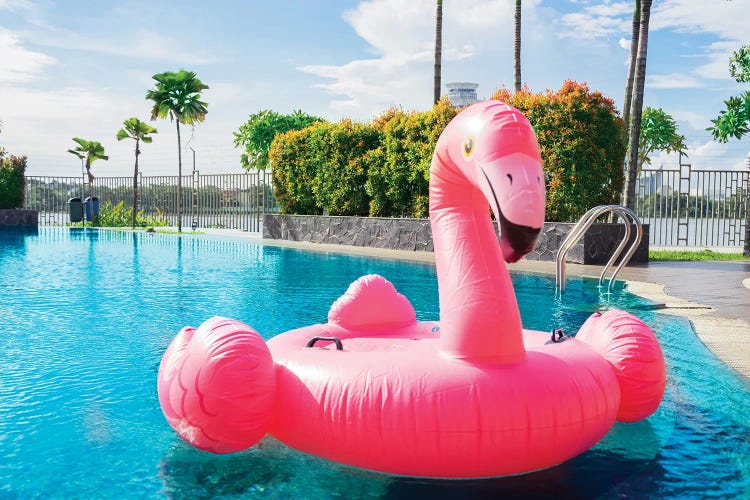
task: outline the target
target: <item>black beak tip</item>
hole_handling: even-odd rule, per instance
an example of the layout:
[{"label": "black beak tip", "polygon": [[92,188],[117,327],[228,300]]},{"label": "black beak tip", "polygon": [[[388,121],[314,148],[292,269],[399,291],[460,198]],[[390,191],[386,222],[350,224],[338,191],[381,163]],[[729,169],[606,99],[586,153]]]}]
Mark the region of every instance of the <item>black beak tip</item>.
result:
[{"label": "black beak tip", "polygon": [[515,262],[532,251],[536,245],[539,236],[541,232],[541,228],[533,228],[525,226],[516,225],[507,221],[507,226],[502,228],[506,239],[509,246],[512,251],[512,255],[506,255],[507,262]]}]

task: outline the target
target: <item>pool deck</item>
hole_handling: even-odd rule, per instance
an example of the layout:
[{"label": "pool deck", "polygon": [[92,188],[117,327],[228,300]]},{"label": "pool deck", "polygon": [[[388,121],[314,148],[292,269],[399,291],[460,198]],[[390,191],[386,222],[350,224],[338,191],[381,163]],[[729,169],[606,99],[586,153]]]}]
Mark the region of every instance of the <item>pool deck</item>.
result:
[{"label": "pool deck", "polygon": [[[626,281],[628,291],[656,302],[658,312],[683,316],[691,322],[698,337],[715,355],[740,374],[750,381],[750,261],[691,261],[687,262],[654,262],[631,265],[622,270],[618,278]],[[435,262],[431,252],[415,252],[261,239],[258,234],[216,230],[204,232],[211,234],[249,238],[267,245],[288,247],[325,252],[364,255],[374,257],[426,262]],[[510,270],[555,275],[555,262],[522,261],[509,266]],[[566,264],[567,275],[598,277],[602,267]]]}]

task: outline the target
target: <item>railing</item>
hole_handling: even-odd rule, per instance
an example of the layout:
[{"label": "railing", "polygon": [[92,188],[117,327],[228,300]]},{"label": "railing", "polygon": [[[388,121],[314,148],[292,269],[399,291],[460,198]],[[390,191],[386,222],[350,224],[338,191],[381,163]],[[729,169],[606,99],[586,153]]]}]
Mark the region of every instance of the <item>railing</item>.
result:
[{"label": "railing", "polygon": [[[750,171],[693,170],[682,155],[678,170],[644,169],[638,177],[635,205],[635,211],[644,224],[649,224],[649,242],[651,246],[680,246],[742,248],[745,234],[746,215],[750,207]],[[235,228],[259,232],[263,214],[278,211],[274,198],[270,172],[255,172],[235,174],[201,174],[196,171],[196,178],[183,175],[183,226],[210,227]],[[68,221],[67,200],[72,197],[86,198],[90,189],[81,177],[50,177],[28,176],[25,208],[40,210],[40,225],[66,225]],[[140,176],[138,207],[148,216],[160,215],[174,226],[177,220],[177,176]],[[114,205],[122,201],[128,209],[133,205],[132,177],[101,177],[94,180],[91,191],[103,203],[110,202]]]},{"label": "railing", "polygon": [[[196,228],[228,228],[256,232],[261,231],[263,213],[278,212],[273,193],[271,172],[253,172],[237,174],[201,174],[197,171],[194,176],[182,176],[183,227],[189,227],[194,223]],[[26,197],[25,208],[40,210],[40,225],[65,225],[69,223],[67,201],[73,197],[87,198],[90,189],[93,195],[99,199],[100,208],[109,202],[112,206],[122,203],[129,209],[133,204],[133,177],[97,177],[90,187],[79,177],[51,177],[27,176],[26,181]],[[177,224],[178,176],[138,176],[138,209],[146,216],[161,218],[171,225]]]},{"label": "railing", "polygon": [[601,288],[607,272],[620,256],[624,248],[630,239],[631,233],[631,221],[636,227],[636,236],[631,246],[610,278],[607,288],[607,293],[611,293],[611,289],[617,275],[633,256],[641,242],[643,234],[643,230],[640,220],[632,210],[618,205],[607,205],[595,207],[586,212],[576,224],[567,236],[558,250],[556,258],[556,290],[561,293],[565,291],[566,274],[565,269],[567,252],[583,237],[585,233],[599,217],[609,212],[616,214],[622,219],[625,225],[625,235],[602,270],[599,279],[598,284]]},{"label": "railing", "polygon": [[635,210],[644,223],[649,225],[649,243],[653,246],[733,247],[741,248],[744,243],[746,216],[750,206],[750,171],[704,170],[693,170],[690,164],[685,163],[685,156],[680,154],[680,166],[678,170],[644,169],[639,175],[636,189]]},{"label": "railing", "polygon": [[82,177],[62,177],[26,176],[25,197],[24,208],[39,210],[39,225],[58,225],[63,226],[69,223],[67,200],[74,197],[78,197],[82,199],[86,196]]}]

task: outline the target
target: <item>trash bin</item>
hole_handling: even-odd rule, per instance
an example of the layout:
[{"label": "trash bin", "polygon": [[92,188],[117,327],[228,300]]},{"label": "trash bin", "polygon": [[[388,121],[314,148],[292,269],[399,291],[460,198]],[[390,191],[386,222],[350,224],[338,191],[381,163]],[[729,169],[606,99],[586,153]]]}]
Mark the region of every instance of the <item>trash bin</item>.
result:
[{"label": "trash bin", "polygon": [[[90,197],[92,198],[86,197],[83,204],[85,211],[87,221],[93,221],[94,217],[98,216],[99,210],[99,202],[97,197]],[[91,210],[93,205],[93,217]]]},{"label": "trash bin", "polygon": [[68,200],[69,219],[71,223],[80,222],[83,220],[83,205],[80,197],[73,197]]}]

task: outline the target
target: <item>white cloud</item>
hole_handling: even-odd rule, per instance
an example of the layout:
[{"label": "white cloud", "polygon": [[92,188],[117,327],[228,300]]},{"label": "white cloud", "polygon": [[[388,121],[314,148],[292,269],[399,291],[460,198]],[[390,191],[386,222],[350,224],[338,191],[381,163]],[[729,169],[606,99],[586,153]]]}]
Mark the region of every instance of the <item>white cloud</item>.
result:
[{"label": "white cloud", "polygon": [[693,0],[667,0],[663,2],[655,3],[650,26],[651,30],[670,29],[688,34],[703,33],[719,36],[720,41],[712,43],[703,51],[709,62],[695,69],[695,73],[703,78],[720,79],[730,79],[728,71],[728,61],[732,52],[742,44],[747,42],[747,22],[750,11],[750,0],[740,0],[711,2],[709,9],[705,2],[697,2]]},{"label": "white cloud", "polygon": [[32,8],[32,3],[27,0],[0,0],[0,10],[15,10],[28,9]]},{"label": "white cloud", "polygon": [[738,42],[747,39],[747,22],[750,11],[750,0],[717,1],[708,3],[691,0],[665,0],[661,2],[655,2],[650,22],[650,28],[656,30],[670,28],[691,33],[699,32],[715,34],[721,38]]},{"label": "white cloud", "polygon": [[733,51],[740,47],[736,41],[722,41],[710,44],[707,48],[709,62],[695,69],[695,73],[705,78],[716,79],[730,80],[732,79],[729,73],[729,60]]},{"label": "white cloud", "polygon": [[[690,165],[692,170],[737,170],[744,171],[748,169],[747,157],[749,153],[746,147],[717,142],[710,140],[696,140],[688,143],[688,148],[685,152],[688,156],[683,160]],[[679,154],[660,151],[652,154],[650,169],[657,169],[661,167],[665,169],[679,169]]]},{"label": "white cloud", "polygon": [[684,122],[694,129],[703,132],[710,124],[709,118],[697,112],[685,110],[678,110],[670,113],[675,119],[675,120]]},{"label": "white cloud", "polygon": [[33,38],[35,43],[43,46],[129,58],[189,65],[213,64],[219,61],[216,57],[191,48],[190,44],[180,40],[147,30],[140,30],[129,35],[128,39],[97,39],[87,35],[65,29],[48,27],[42,30],[27,34],[29,38]]},{"label": "white cloud", "polygon": [[[335,96],[330,105],[336,112],[359,118],[368,118],[383,111],[393,105],[401,105],[407,109],[427,107],[431,102],[434,41],[435,4],[432,0],[406,2],[395,0],[370,0],[343,14],[344,19],[370,46],[376,57],[351,61],[342,65],[322,64],[310,64],[298,67],[300,71],[317,76],[324,80],[313,85]],[[446,63],[472,59],[482,51],[512,51],[513,3],[506,0],[467,0],[463,2],[444,2],[442,62],[445,68]],[[535,26],[537,21],[536,8],[541,2],[537,0],[523,3],[524,26]],[[533,44],[537,35],[534,30],[527,30],[526,35]]]},{"label": "white cloud", "polygon": [[[359,60],[340,66],[307,66],[300,68],[302,71],[332,80],[330,83],[320,83],[316,85],[334,95],[347,97],[333,100],[331,106],[339,113],[351,116],[372,116],[383,111],[388,107],[385,102],[397,95],[405,102],[415,102],[423,92],[414,93],[419,89],[427,88],[416,72],[407,70],[411,66],[403,59],[384,57],[379,59]],[[414,62],[419,62],[419,53],[413,56]]]},{"label": "white cloud", "polygon": [[[586,39],[588,40],[600,38],[629,31],[632,21],[632,8],[627,2],[605,3],[604,4],[586,5],[582,11],[565,14],[561,17],[561,24],[567,28],[560,31],[560,36],[564,38]],[[623,43],[627,40],[621,39],[619,43],[624,48]]]},{"label": "white cloud", "polygon": [[618,34],[627,30],[627,21],[616,17],[606,16],[598,16],[583,12],[564,14],[561,19],[562,24],[569,28],[560,32],[561,38],[594,39],[604,37],[613,34]]},{"label": "white cloud", "polygon": [[[659,2],[654,2],[650,18],[650,30],[672,29],[678,31],[690,33],[700,32],[714,34],[723,39],[738,41],[747,40],[747,17],[750,10],[750,0],[714,1],[707,8],[707,3],[693,0],[664,0]],[[633,7],[630,2],[608,2],[593,4],[585,1],[585,5],[581,11],[567,14],[562,17],[563,24],[571,27],[570,31],[564,32],[566,36],[589,38],[593,36],[603,36],[617,32],[618,27],[627,32],[631,31]]]},{"label": "white cloud", "polygon": [[597,4],[586,8],[586,11],[590,14],[597,16],[615,17],[625,14],[632,14],[634,8],[627,2],[618,2],[614,3]]},{"label": "white cloud", "polygon": [[[111,160],[95,163],[93,170],[95,175],[120,176],[132,175],[133,161],[133,141],[117,141],[115,135],[124,120],[132,116],[147,120],[149,116],[150,103],[139,94],[123,93],[105,89],[70,88],[47,91],[8,87],[0,87],[0,109],[3,113],[2,144],[13,154],[26,155],[29,159],[28,175],[72,175],[79,170],[79,161],[65,151],[73,147],[72,136],[101,142]],[[212,116],[209,106],[209,119],[194,128],[182,126],[183,172],[189,172],[192,161],[188,146],[195,147],[199,166],[210,167],[209,171],[224,170],[239,171],[239,156],[232,144],[232,132],[239,124],[237,119],[223,115]],[[173,175],[177,172],[176,129],[174,122],[167,120],[147,121],[159,130],[152,143],[142,146],[141,167],[145,175]],[[210,106],[216,100],[232,100],[238,95],[232,85],[219,84],[211,98]]]},{"label": "white cloud", "polygon": [[[202,93],[203,100],[209,103],[212,108],[236,102],[243,99],[249,87],[229,82],[218,82],[212,82],[207,90]],[[151,83],[153,84],[153,79]]]},{"label": "white cloud", "polygon": [[23,47],[20,42],[18,37],[12,32],[0,27],[0,61],[0,83],[22,83],[31,81],[41,74],[46,66],[57,63],[55,59],[45,54],[29,50]]},{"label": "white cloud", "polygon": [[[704,33],[717,36],[720,40],[705,47],[701,55],[708,58],[709,62],[694,69],[694,74],[699,77],[717,79],[728,79],[727,62],[732,51],[747,41],[747,17],[750,12],[750,0],[716,1],[708,9],[706,2],[698,2],[694,0],[665,0],[661,2],[655,2],[650,17],[650,32],[667,29],[686,34]],[[628,2],[603,3],[593,5],[587,2],[582,11],[562,15],[561,23],[568,28],[561,31],[561,36],[582,39],[597,39],[620,33],[627,33],[631,32],[632,8]],[[698,86],[696,80],[692,78],[678,80],[679,88]],[[618,44],[624,49],[630,49],[630,39],[621,38]],[[676,88],[664,86],[659,88]]]},{"label": "white cloud", "polygon": [[59,173],[58,166],[69,165],[73,158],[64,152],[72,146],[71,138],[75,136],[101,141],[107,150],[116,143],[115,134],[124,119],[132,115],[135,110],[148,106],[145,101],[128,96],[116,95],[106,91],[93,91],[82,88],[68,88],[57,90],[37,90],[22,88],[5,87],[0,89],[0,105],[4,125],[2,139],[8,150],[14,153],[29,156],[31,174],[41,169],[52,174]]},{"label": "white cloud", "polygon": [[673,73],[671,74],[657,74],[647,75],[647,82],[646,84],[648,88],[657,89],[697,88],[704,85],[692,76],[680,73]]}]

